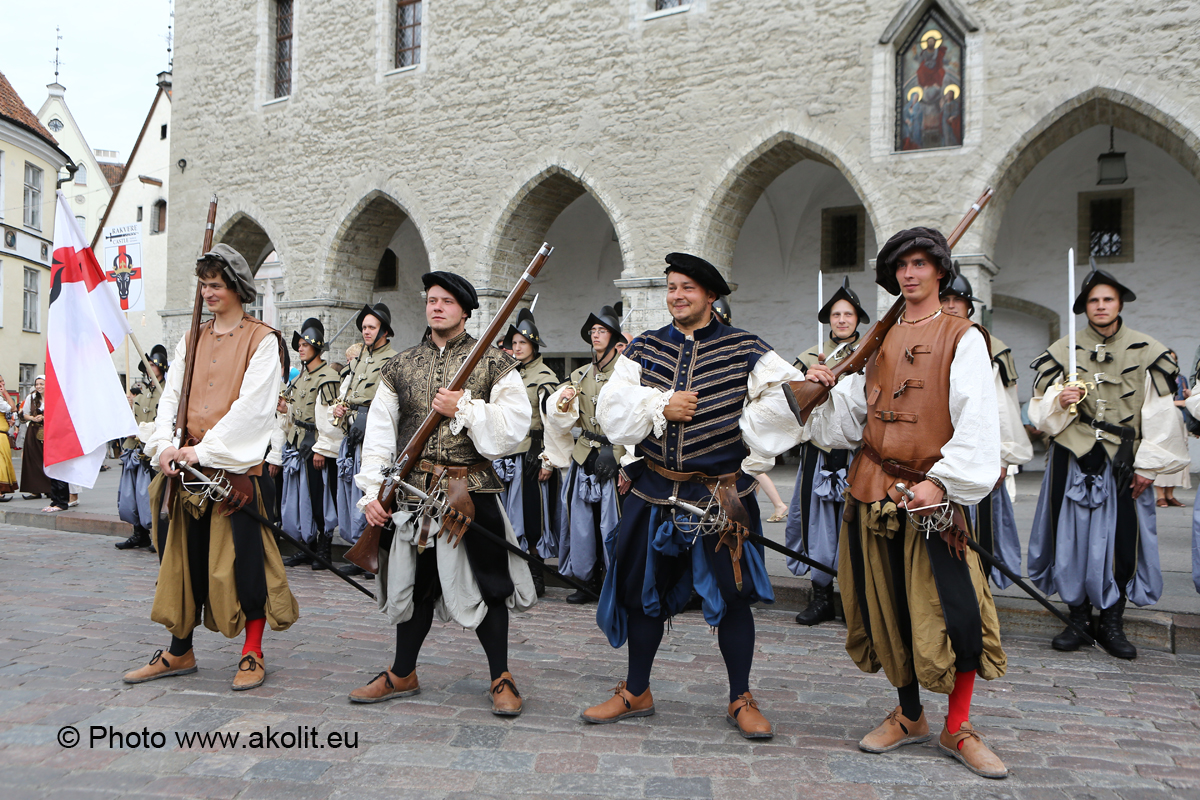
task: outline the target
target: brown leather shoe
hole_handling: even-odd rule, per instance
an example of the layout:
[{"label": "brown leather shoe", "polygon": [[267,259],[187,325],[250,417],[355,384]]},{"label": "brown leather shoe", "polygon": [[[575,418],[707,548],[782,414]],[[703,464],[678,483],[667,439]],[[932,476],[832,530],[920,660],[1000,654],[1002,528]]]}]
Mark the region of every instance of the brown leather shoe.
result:
[{"label": "brown leather shoe", "polygon": [[501,676],[491,683],[489,693],[493,706],[493,714],[500,716],[519,716],[522,711],[523,703],[510,672],[504,671]]},{"label": "brown leather shoe", "polygon": [[861,750],[871,753],[885,753],[905,745],[926,742],[933,738],[923,709],[919,718],[914,721],[904,717],[899,704],[885,719],[882,724],[863,738],[858,745]]},{"label": "brown leather shoe", "polygon": [[649,688],[639,696],[632,695],[626,688],[626,683],[623,679],[613,690],[614,696],[607,701],[582,712],[580,717],[585,721],[597,724],[609,724],[628,717],[650,716],[655,713],[653,699]]},{"label": "brown leather shoe", "polygon": [[751,693],[747,691],[741,695],[733,702],[729,704],[727,714],[727,721],[739,729],[740,734],[746,739],[763,739],[773,737],[773,726],[759,710],[757,702],[753,698]]},{"label": "brown leather shoe", "polygon": [[136,684],[161,678],[189,674],[197,672],[196,662],[193,649],[180,656],[165,655],[163,650],[157,650],[148,664],[136,670],[126,673],[123,677],[124,682],[130,684]]},{"label": "brown leather shoe", "polygon": [[964,721],[958,733],[951,734],[945,727],[939,737],[939,749],[944,753],[958,760],[972,772],[982,777],[997,779],[1005,778],[1008,774],[1006,766],[984,743],[981,736],[975,732],[969,722]]},{"label": "brown leather shoe", "polygon": [[400,678],[389,670],[385,670],[377,675],[367,684],[350,692],[349,700],[354,703],[368,704],[381,702],[402,697],[413,696],[421,692],[415,669],[406,678]]},{"label": "brown leather shoe", "polygon": [[262,685],[265,680],[265,663],[262,657],[254,653],[247,653],[240,659],[238,666],[238,670],[234,677],[231,687],[233,691],[243,691],[255,688]]}]

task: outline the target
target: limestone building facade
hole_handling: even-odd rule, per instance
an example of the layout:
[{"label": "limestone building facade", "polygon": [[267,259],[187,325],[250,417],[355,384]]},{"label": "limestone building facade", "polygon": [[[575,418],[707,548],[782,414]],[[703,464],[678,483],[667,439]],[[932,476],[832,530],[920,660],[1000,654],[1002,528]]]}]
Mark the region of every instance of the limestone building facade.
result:
[{"label": "limestone building facade", "polygon": [[[1186,362],[1200,340],[1200,321],[1191,304],[1200,199],[1200,4],[1016,0],[866,0],[851,4],[818,0],[550,0],[307,2],[285,0],[178,0],[172,162],[186,159],[187,169],[171,173],[170,280],[163,315],[170,342],[184,330],[209,195],[221,197],[216,237],[241,249],[255,266],[273,251],[286,267],[286,300],[276,305],[284,329],[313,314],[335,331],[367,300],[391,303],[401,344],[415,341],[424,328],[418,276],[429,268],[462,271],[480,288],[484,306],[473,321],[482,326],[544,239],[558,248],[538,283],[538,322],[554,356],[581,356],[580,323],[593,308],[623,298],[633,332],[664,323],[663,256],[680,249],[707,257],[731,279],[735,323],[761,334],[789,357],[816,341],[817,273],[824,266],[826,296],[848,273],[855,289],[871,296],[873,252],[896,229],[922,223],[950,230],[987,185],[996,195],[955,252],[987,306],[983,314],[1024,365],[1067,325],[1066,249],[1080,247],[1140,293],[1127,322],[1173,345]],[[1112,151],[1128,172],[1124,183],[1098,185],[1099,156]]]}]

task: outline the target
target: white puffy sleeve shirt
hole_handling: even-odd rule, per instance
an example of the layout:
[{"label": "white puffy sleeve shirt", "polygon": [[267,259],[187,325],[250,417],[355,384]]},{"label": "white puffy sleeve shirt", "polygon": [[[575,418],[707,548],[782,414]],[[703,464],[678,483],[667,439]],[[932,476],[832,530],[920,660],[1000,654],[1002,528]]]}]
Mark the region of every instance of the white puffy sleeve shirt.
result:
[{"label": "white puffy sleeve shirt", "polygon": [[[525,440],[531,424],[532,412],[527,393],[518,372],[514,368],[494,384],[487,399],[472,398],[469,391],[465,392],[458,405],[458,411],[450,423],[451,433],[465,431],[482,458],[490,461],[510,454]],[[354,478],[363,495],[358,504],[361,509],[377,498],[379,489],[383,482],[382,470],[395,462],[399,424],[398,405],[395,391],[385,382],[381,382],[368,412],[365,436],[362,447],[361,471]]]},{"label": "white puffy sleeve shirt", "polygon": [[[194,447],[201,466],[242,473],[262,463],[275,426],[275,415],[281,381],[281,368],[275,336],[265,336],[256,349],[243,377],[239,396],[228,411],[204,436],[203,440]],[[159,454],[168,447],[175,446],[174,427],[184,375],[182,365],[186,363],[186,339],[182,337],[176,348],[173,362],[182,367],[169,371],[158,408],[154,430],[143,449],[156,467]]]},{"label": "white puffy sleeve shirt", "polygon": [[[941,452],[941,459],[927,473],[945,484],[950,500],[965,505],[975,505],[989,493],[999,477],[1001,454],[999,415],[991,358],[982,334],[973,327],[962,336],[955,352],[950,371],[949,407],[954,433]],[[829,399],[812,413],[808,425],[813,441],[826,448],[855,448],[861,443],[867,412],[865,385],[863,381],[842,380],[830,393]]]},{"label": "white puffy sleeve shirt", "polygon": [[[759,474],[771,468],[775,457],[799,443],[802,428],[791,411],[781,387],[786,382],[803,379],[800,372],[771,350],[760,358],[748,377],[747,392],[740,423],[743,439],[750,452],[740,467],[747,474]],[[640,366],[622,355],[618,358],[613,374],[600,393],[597,406],[597,421],[612,443],[630,447],[639,443],[653,432],[659,438],[665,433],[667,421],[662,413],[672,394],[641,385]]]}]

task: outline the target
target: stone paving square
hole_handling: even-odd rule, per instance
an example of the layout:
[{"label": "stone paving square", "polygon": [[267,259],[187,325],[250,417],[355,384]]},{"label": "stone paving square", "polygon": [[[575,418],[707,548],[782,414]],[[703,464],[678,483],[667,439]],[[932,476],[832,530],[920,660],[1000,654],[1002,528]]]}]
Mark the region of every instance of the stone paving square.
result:
[{"label": "stone paving square", "polygon": [[[846,657],[840,623],[807,630],[794,624],[791,612],[756,609],[758,636],[752,689],[777,731],[770,742],[744,741],[725,720],[726,679],[715,638],[698,613],[679,616],[665,638],[652,682],[657,715],[614,725],[590,726],[578,720],[579,711],[604,699],[624,673],[624,652],[611,649],[594,623],[595,606],[568,606],[557,588],[530,612],[512,616],[510,665],[527,705],[519,719],[497,718],[489,712],[487,663],[473,633],[435,622],[418,665],[422,694],[373,706],[351,706],[345,695],[391,663],[394,633],[370,602],[327,573],[294,568],[288,572],[303,615],[291,630],[264,636],[268,680],[261,689],[235,694],[228,689],[242,645],[201,628],[196,634],[199,673],[127,687],[119,677],[168,643],[166,631],[148,619],[158,562],[148,552],[119,553],[112,537],[2,526],[0,530],[0,795],[3,800],[178,797],[219,798],[715,798],[873,800],[884,798],[1074,798],[1140,800],[1200,798],[1200,658],[1149,651],[1126,663],[1095,652],[1055,653],[1045,640],[1006,638],[1010,673],[999,681],[977,683],[972,719],[1013,773],[1004,782],[977,778],[928,743],[881,756],[861,753],[855,743],[895,706],[895,695],[882,675],[864,675]],[[939,732],[946,698],[924,693],[932,728]],[[60,743],[66,725],[78,729],[81,741],[69,748]],[[181,746],[177,737],[205,735]],[[271,747],[250,747],[254,735]]]}]

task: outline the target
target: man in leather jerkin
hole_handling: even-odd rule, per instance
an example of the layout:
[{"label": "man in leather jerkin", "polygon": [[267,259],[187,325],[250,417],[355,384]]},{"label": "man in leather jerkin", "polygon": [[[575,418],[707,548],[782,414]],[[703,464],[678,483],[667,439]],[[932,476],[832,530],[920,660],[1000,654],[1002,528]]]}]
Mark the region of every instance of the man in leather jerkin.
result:
[{"label": "man in leather jerkin", "polygon": [[[587,583],[598,594],[607,567],[602,542],[605,536],[619,524],[620,512],[617,475],[618,467],[626,455],[625,449],[609,441],[597,418],[596,404],[601,391],[611,377],[618,355],[618,345],[628,343],[620,328],[622,306],[619,302],[616,307],[604,306],[598,314],[591,313],[580,330],[581,338],[592,347],[592,362],[574,371],[569,381],[551,396],[546,405],[545,426],[545,447],[547,462],[556,469],[568,469],[562,488],[558,549],[559,572]],[[581,604],[591,601],[591,596],[577,590],[566,598],[568,603]],[[577,439],[572,439],[572,431],[577,426],[581,432]]]},{"label": "man in leather jerkin", "polygon": [[[863,672],[883,671],[898,691],[899,704],[880,726],[859,741],[859,749],[876,754],[933,738],[920,698],[920,687],[951,696],[938,748],[983,777],[1005,778],[1006,766],[989,750],[968,720],[975,676],[990,680],[1005,674],[1006,658],[1000,644],[998,619],[986,575],[977,554],[955,538],[971,534],[962,510],[985,497],[999,478],[1000,450],[998,415],[986,332],[966,319],[942,313],[938,291],[957,276],[945,238],[936,229],[916,228],[898,232],[883,247],[876,261],[876,282],[892,295],[903,294],[907,307],[868,362],[863,384],[841,381],[808,420],[813,440],[834,448],[862,440],[862,447],[850,468],[847,504],[840,544],[838,577],[847,625],[846,649]],[[936,522],[937,534],[918,531],[915,516],[938,519],[951,511],[955,519]],[[827,367],[811,366],[806,378],[831,386],[833,377]],[[906,500],[894,486],[903,482],[914,497]]]},{"label": "man in leather jerkin", "polygon": [[[1120,315],[1125,303],[1135,300],[1135,294],[1105,271],[1095,269],[1086,278],[1072,310],[1087,315],[1088,324],[1077,332],[1076,351],[1079,380],[1093,384],[1081,400],[1079,388],[1061,385],[1069,365],[1067,338],[1060,339],[1031,364],[1038,372],[1029,411],[1031,423],[1053,437],[1029,544],[1028,566],[1031,579],[1043,592],[1059,594],[1077,625],[1090,626],[1092,607],[1100,610],[1094,637],[1115,657],[1133,659],[1137,651],[1123,633],[1123,615],[1127,599],[1140,607],[1157,603],[1164,584],[1158,558],[1154,493],[1147,490],[1156,475],[1176,472],[1191,463],[1186,450],[1172,453],[1170,432],[1178,411],[1173,402],[1178,365],[1166,346],[1125,326]],[[1051,641],[1056,650],[1075,650],[1084,642],[1068,627]],[[1073,402],[1078,404],[1074,416],[1068,411]]]},{"label": "man in leather jerkin", "polygon": [[[605,534],[610,563],[596,617],[613,647],[628,646],[628,670],[609,700],[583,712],[584,720],[596,724],[655,713],[649,676],[668,619],[681,611],[695,589],[700,597],[706,622],[715,627],[730,686],[725,718],[746,738],[770,738],[774,731],[749,689],[755,645],[753,602],[773,603],[774,598],[759,546],[746,542],[746,532],[761,533],[755,475],[769,469],[775,456],[795,445],[802,429],[787,407],[781,384],[801,376],[756,335],[726,325],[712,313],[711,304],[730,289],[712,264],[692,254],[672,253],[666,256],[666,299],[673,323],[635,338],[618,358],[612,377],[600,394],[597,417],[614,444],[636,445],[639,458],[622,469],[630,484],[619,529]],[[688,526],[696,519],[676,510],[672,497],[699,506],[717,503],[729,522],[699,538]]]},{"label": "man in leather jerkin", "polygon": [[299,616],[298,604],[291,593],[273,533],[245,514],[218,509],[208,497],[181,489],[173,461],[224,472],[246,492],[248,503],[264,516],[272,500],[270,481],[263,479],[263,460],[270,440],[281,380],[282,344],[279,332],[243,312],[243,305],[255,299],[254,279],[243,257],[223,242],[203,257],[197,267],[203,298],[213,318],[200,325],[186,423],[190,443],[178,449],[174,431],[191,335],[180,339],[159,405],[154,430],[144,448],[161,472],[150,486],[150,508],[161,508],[168,478],[175,479],[167,526],[155,517],[153,532],[160,565],[151,617],[173,635],[167,652],[158,651],[147,665],[124,676],[130,684],[197,671],[192,645],[193,631],[200,623],[230,639],[245,631],[245,643],[231,689],[244,690],[261,685],[266,675],[261,636],[267,623],[276,631],[289,628]]},{"label": "man in leather jerkin", "polygon": [[[360,503],[369,524],[382,527],[390,521],[378,499],[384,470],[392,465],[432,409],[443,416],[407,480],[424,492],[443,491],[453,510],[515,545],[516,538],[498,499],[501,486],[490,462],[512,452],[528,435],[531,417],[528,398],[512,357],[490,346],[459,392],[446,388],[477,342],[465,330],[466,319],[479,305],[475,289],[465,278],[446,271],[424,274],[428,328],[420,343],[389,359],[381,373],[382,380],[369,411],[363,447],[362,470],[355,478],[363,494]],[[537,601],[527,562],[474,531],[465,530],[447,514],[437,520],[405,513],[401,504],[391,520],[396,524],[389,541],[382,537],[379,551],[378,596],[381,609],[396,628],[397,644],[393,666],[349,694],[353,703],[375,703],[419,693],[416,662],[436,611],[438,618],[475,631],[487,658],[491,679],[489,694],[494,715],[517,716],[523,703],[507,664],[509,609],[524,610]]]}]

